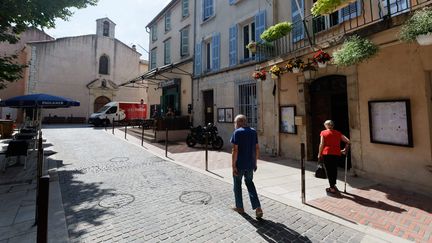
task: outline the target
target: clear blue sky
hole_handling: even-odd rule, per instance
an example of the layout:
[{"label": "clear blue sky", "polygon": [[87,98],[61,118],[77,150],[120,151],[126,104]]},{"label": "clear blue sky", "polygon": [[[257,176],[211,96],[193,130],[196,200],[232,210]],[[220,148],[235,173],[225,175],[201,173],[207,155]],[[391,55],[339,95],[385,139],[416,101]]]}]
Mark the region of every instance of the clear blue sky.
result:
[{"label": "clear blue sky", "polygon": [[44,31],[55,38],[92,34],[96,34],[96,19],[106,17],[110,18],[116,25],[115,35],[117,39],[130,46],[133,44],[137,44],[137,50],[142,54],[141,59],[148,59],[148,54],[138,46],[138,44],[148,50],[149,42],[149,37],[145,27],[171,0],[99,0],[98,5],[80,9],[73,9],[74,13],[72,17],[70,17],[69,21],[57,20],[55,29],[46,29]]}]

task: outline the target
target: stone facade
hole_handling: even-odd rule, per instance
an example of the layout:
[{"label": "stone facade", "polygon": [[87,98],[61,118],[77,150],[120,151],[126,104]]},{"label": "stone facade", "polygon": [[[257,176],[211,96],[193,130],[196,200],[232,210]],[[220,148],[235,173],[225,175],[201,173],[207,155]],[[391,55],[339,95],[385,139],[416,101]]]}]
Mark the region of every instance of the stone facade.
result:
[{"label": "stone facade", "polygon": [[141,89],[119,86],[123,83],[139,75],[146,64],[140,64],[140,53],[115,38],[114,33],[115,24],[107,18],[97,19],[97,34],[71,37],[59,38],[55,40],[29,43],[31,51],[28,84],[27,82],[28,93],[48,93],[71,98],[80,102],[81,106],[64,109],[45,110],[43,116],[70,116],[86,118],[104,103],[111,101],[121,101],[138,102],[142,99],[147,100],[146,93]]}]

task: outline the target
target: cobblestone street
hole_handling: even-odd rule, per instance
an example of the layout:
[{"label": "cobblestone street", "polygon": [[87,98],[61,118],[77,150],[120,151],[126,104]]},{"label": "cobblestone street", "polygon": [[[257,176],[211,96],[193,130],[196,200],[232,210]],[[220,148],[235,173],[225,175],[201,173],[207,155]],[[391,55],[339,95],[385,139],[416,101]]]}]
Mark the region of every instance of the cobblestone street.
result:
[{"label": "cobblestone street", "polygon": [[141,148],[121,140],[101,130],[82,128],[55,128],[45,129],[44,136],[54,145],[53,150],[57,152],[54,158],[59,161],[59,176],[69,235],[72,242],[157,242],[161,241],[172,242],[220,242],[361,242],[364,237],[363,233],[262,196],[261,200],[264,212],[264,220],[256,221],[246,193],[244,196],[246,215],[240,215],[230,210],[233,203],[233,195],[231,185],[226,183],[160,158]]}]

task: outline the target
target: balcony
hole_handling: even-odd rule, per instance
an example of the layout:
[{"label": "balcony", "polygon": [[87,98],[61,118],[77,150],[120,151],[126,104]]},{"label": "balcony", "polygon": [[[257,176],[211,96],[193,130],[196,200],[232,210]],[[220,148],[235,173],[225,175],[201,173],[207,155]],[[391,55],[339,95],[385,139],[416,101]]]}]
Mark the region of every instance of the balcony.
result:
[{"label": "balcony", "polygon": [[293,57],[303,55],[302,51],[308,52],[311,45],[317,48],[327,48],[338,44],[342,42],[344,37],[348,35],[357,34],[361,36],[366,36],[386,30],[403,24],[411,11],[427,6],[432,5],[432,0],[360,0],[345,8],[327,16],[322,16],[314,17],[311,15],[306,16],[304,22],[300,21],[293,23],[294,27],[290,34],[273,42],[271,47],[265,47],[257,48],[257,56],[256,61],[260,62],[272,59],[276,57]]}]

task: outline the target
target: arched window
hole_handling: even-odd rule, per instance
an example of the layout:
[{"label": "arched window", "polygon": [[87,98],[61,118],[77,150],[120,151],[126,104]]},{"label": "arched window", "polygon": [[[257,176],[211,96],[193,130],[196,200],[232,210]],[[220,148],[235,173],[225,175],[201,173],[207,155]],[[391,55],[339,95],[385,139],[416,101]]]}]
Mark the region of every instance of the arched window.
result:
[{"label": "arched window", "polygon": [[103,36],[109,36],[109,23],[108,21],[104,21],[103,24]]},{"label": "arched window", "polygon": [[104,55],[100,57],[99,64],[99,74],[108,74],[108,67],[109,61],[107,56],[105,55]]}]

